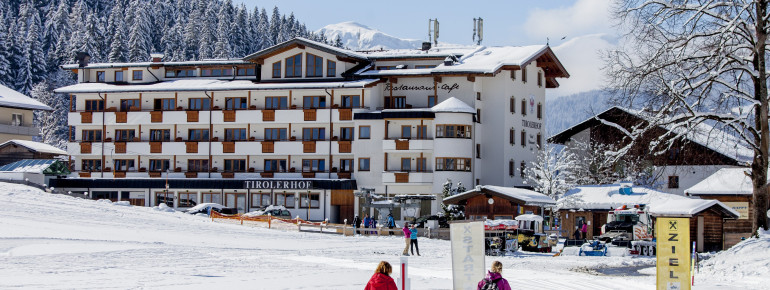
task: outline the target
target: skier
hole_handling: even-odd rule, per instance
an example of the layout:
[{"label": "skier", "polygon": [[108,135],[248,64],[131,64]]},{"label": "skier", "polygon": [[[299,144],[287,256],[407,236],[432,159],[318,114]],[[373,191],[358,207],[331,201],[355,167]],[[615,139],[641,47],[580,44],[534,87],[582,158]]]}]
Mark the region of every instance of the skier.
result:
[{"label": "skier", "polygon": [[412,227],[410,231],[410,242],[412,255],[414,255],[415,249],[415,247],[417,251],[417,255],[420,256],[419,251],[417,240],[418,228],[417,230],[416,225],[412,225]]},{"label": "skier", "polygon": [[410,242],[411,232],[409,228],[409,224],[406,222],[405,221],[404,225],[403,229],[402,229],[405,236],[405,247],[403,251],[402,255],[407,256],[409,256],[409,250]]},{"label": "skier", "polygon": [[356,230],[360,228],[361,220],[358,215],[356,215],[353,221],[354,233],[355,234],[359,233]]},{"label": "skier", "polygon": [[393,235],[392,229],[395,227],[395,223],[394,219],[391,212],[390,214],[389,212],[388,216],[387,221],[388,228],[392,231],[389,231],[389,235]]},{"label": "skier", "polygon": [[582,234],[584,240],[587,239],[587,223],[583,223],[581,230]]},{"label": "skier", "polygon": [[502,269],[502,263],[498,261],[493,261],[491,268],[486,277],[479,282],[477,288],[478,290],[487,289],[512,290],[507,280],[501,277]]},{"label": "skier", "polygon": [[364,290],[398,290],[396,285],[394,281],[390,276],[392,272],[392,267],[389,263],[385,261],[381,261],[377,267],[374,274],[370,279],[367,284]]}]

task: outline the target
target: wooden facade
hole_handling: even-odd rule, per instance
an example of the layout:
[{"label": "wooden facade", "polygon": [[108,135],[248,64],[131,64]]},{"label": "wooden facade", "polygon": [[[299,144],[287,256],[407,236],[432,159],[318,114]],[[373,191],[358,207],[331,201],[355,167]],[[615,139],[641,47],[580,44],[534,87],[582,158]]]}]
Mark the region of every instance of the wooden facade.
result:
[{"label": "wooden facade", "polygon": [[601,235],[601,227],[608,222],[607,221],[609,209],[607,210],[581,211],[560,210],[558,214],[561,224],[560,232],[561,236],[570,239],[574,238],[574,231],[583,225],[581,223],[587,223],[587,229],[586,238],[591,239],[595,236]]},{"label": "wooden facade", "polygon": [[[529,203],[525,200],[517,198],[517,197],[482,187],[481,189],[477,189],[450,197],[444,200],[444,204],[455,204],[465,206],[465,213],[466,219],[476,220],[491,219],[513,219],[517,216],[523,214],[530,213],[538,215],[545,215],[545,211],[541,206],[545,204],[533,203]],[[544,200],[550,199],[544,196]],[[533,191],[533,194],[540,194]],[[555,202],[548,204],[555,205]]]},{"label": "wooden facade", "polygon": [[728,220],[725,221],[723,226],[724,234],[724,248],[726,249],[738,243],[743,239],[751,236],[752,222],[754,213],[754,209],[751,195],[700,195],[699,197],[703,199],[714,199],[724,203],[725,202],[747,202],[749,214],[747,218],[743,218]]}]

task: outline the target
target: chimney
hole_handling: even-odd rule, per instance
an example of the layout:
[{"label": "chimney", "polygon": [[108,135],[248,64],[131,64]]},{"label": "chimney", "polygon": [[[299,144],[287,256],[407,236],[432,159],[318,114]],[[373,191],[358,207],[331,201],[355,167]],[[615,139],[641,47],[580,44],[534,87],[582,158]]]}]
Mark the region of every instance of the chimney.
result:
[{"label": "chimney", "polygon": [[424,51],[427,51],[431,49],[431,42],[423,42],[422,45],[422,49],[420,50]]},{"label": "chimney", "polygon": [[79,67],[85,67],[87,66],[89,62],[91,57],[90,56],[87,52],[77,52],[75,58],[78,63]]},{"label": "chimney", "polygon": [[164,54],[160,53],[151,53],[150,55],[152,63],[158,63],[162,62],[162,60],[164,56]]}]

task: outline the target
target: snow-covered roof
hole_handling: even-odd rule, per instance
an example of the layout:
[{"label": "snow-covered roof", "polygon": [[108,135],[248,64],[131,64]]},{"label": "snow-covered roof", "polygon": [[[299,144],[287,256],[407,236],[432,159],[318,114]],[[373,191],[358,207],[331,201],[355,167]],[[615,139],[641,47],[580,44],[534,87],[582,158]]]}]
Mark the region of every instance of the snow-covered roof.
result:
[{"label": "snow-covered roof", "polygon": [[52,159],[25,159],[1,166],[0,167],[0,172],[19,172],[34,173],[38,173],[42,174],[44,170],[48,168],[58,160]]},{"label": "snow-covered roof", "polygon": [[738,218],[740,215],[737,211],[717,200],[689,199],[683,199],[679,200],[673,200],[665,202],[655,202],[649,206],[649,213],[653,216],[680,217],[691,217],[713,206],[717,206],[719,210],[734,218]]},{"label": "snow-covered roof", "polygon": [[322,51],[337,55],[363,60],[367,59],[367,57],[359,53],[345,49],[339,48],[304,38],[300,37],[295,37],[295,38],[262,50],[244,57],[244,60],[251,60],[256,59],[273,54],[274,52],[281,51],[294,45],[300,44],[309,46]]},{"label": "snow-covered roof", "polygon": [[431,111],[438,113],[441,112],[464,113],[476,114],[476,112],[474,109],[464,102],[454,97],[451,97],[446,100],[432,107]]},{"label": "snow-covered roof", "polygon": [[632,187],[630,195],[620,194],[619,189],[625,185],[615,184],[609,185],[592,185],[580,186],[566,192],[563,198],[559,199],[557,203],[557,208],[561,210],[606,210],[618,208],[624,205],[649,204],[656,202],[665,202],[688,199],[687,197],[658,191],[652,189],[641,187]]},{"label": "snow-covered roof", "polygon": [[81,67],[77,64],[67,64],[60,66],[64,69],[79,69],[83,68],[90,69],[113,68],[136,67],[165,66],[188,66],[211,65],[253,65],[253,63],[245,61],[242,59],[205,59],[207,60],[191,61],[154,62],[112,63],[90,63],[85,67]]},{"label": "snow-covered roof", "polygon": [[167,81],[150,84],[121,85],[102,83],[81,83],[60,88],[55,90],[58,93],[99,93],[132,92],[175,91],[216,91],[239,90],[274,90],[297,89],[317,89],[350,88],[362,88],[379,81],[377,80],[366,80],[331,82],[312,82],[290,83],[255,83],[249,80],[236,80],[230,81],[226,80],[206,79],[180,79],[178,80]]},{"label": "snow-covered roof", "polygon": [[[753,150],[745,146],[734,136],[720,129],[705,123],[699,123],[691,128],[673,127],[673,125],[663,125],[659,127],[670,131],[689,141],[705,147],[734,160],[739,163],[747,164],[750,163],[753,157]],[[572,136],[587,128],[604,122],[603,114],[606,116],[612,112],[623,112],[639,119],[646,120],[647,118],[643,112],[628,108],[614,106],[558,133],[549,138],[549,142],[553,142],[563,144]]]},{"label": "snow-covered roof", "polygon": [[19,140],[13,139],[15,140],[10,140],[0,144],[0,148],[13,144],[24,147],[36,152],[42,153],[46,153],[62,155],[66,155],[67,152],[56,147],[44,143],[26,140]]},{"label": "snow-covered roof", "polygon": [[26,109],[53,110],[52,108],[32,98],[12,89],[0,84],[0,106],[5,107],[19,108]]},{"label": "snow-covered roof", "polygon": [[553,199],[543,194],[531,190],[520,188],[485,185],[480,185],[473,189],[465,192],[454,195],[444,199],[444,203],[451,203],[453,204],[477,195],[487,192],[498,195],[504,198],[519,200],[526,205],[530,205],[549,206],[557,204]]},{"label": "snow-covered roof", "polygon": [[687,194],[695,196],[702,195],[753,195],[753,186],[751,178],[746,173],[751,170],[747,168],[722,168],[703,180],[684,191]]},{"label": "snow-covered roof", "polygon": [[520,221],[536,221],[541,222],[543,221],[543,217],[533,214],[523,214],[515,217],[515,220]]}]

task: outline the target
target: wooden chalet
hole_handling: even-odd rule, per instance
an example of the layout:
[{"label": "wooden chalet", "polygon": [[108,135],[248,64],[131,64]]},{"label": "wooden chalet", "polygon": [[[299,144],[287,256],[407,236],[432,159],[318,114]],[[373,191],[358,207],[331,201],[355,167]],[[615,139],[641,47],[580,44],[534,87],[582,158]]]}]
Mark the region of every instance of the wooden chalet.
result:
[{"label": "wooden chalet", "polygon": [[444,199],[442,203],[446,204],[465,205],[465,218],[470,220],[501,219],[513,219],[517,216],[522,214],[529,213],[540,215],[544,214],[544,208],[549,208],[555,206],[556,202],[551,198],[540,193],[530,190],[522,188],[505,187],[484,185],[473,189]]}]

